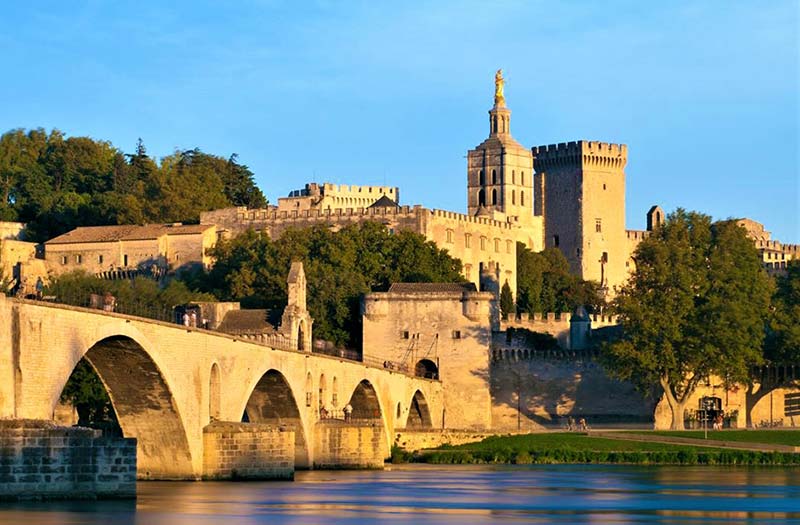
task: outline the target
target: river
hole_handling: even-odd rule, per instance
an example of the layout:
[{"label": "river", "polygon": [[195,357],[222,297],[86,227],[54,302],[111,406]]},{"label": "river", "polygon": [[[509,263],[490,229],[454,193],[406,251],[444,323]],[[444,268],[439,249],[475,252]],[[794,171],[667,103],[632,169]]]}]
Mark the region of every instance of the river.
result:
[{"label": "river", "polygon": [[581,465],[536,466],[445,466],[410,465],[394,466],[383,471],[325,471],[297,472],[295,482],[140,482],[138,501],[108,501],[0,503],[0,524],[29,525],[50,524],[245,525],[270,524],[315,525],[384,523],[395,524],[612,523],[800,523],[800,469],[727,467],[657,467]]}]

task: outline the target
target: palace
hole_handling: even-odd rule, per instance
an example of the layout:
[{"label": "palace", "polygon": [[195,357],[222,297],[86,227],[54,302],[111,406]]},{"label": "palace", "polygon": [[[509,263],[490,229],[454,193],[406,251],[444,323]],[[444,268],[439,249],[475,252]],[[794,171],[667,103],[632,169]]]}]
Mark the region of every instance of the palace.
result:
[{"label": "palace", "polygon": [[538,252],[547,247],[559,248],[568,259],[572,271],[583,278],[598,281],[609,294],[625,281],[632,268],[629,257],[637,243],[664,219],[664,212],[655,205],[648,214],[648,231],[625,230],[625,169],[628,146],[584,140],[529,148],[516,141],[511,134],[511,111],[506,105],[502,72],[496,73],[494,106],[489,110],[489,136],[467,154],[467,214],[415,206],[400,206],[398,187],[342,186],[312,183],[278,200],[278,205],[258,210],[239,207],[201,213],[201,224],[213,225],[232,234],[251,228],[276,236],[286,229],[323,223],[335,228],[366,220],[380,221],[392,229],[410,230],[421,234],[462,261],[464,277],[485,290],[497,289],[506,283],[516,291],[516,242]]}]

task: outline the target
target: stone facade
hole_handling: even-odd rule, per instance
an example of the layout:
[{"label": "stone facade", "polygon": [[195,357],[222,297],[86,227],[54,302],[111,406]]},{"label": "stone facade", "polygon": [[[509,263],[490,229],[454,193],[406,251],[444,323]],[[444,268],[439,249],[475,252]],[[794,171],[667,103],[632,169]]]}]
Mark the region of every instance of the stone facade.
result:
[{"label": "stone facade", "polygon": [[164,271],[197,265],[207,268],[213,263],[207,252],[217,241],[216,227],[209,225],[194,225],[169,224],[164,225],[79,227],[65,234],[45,242],[44,256],[51,273],[56,275],[80,269],[95,274],[115,270],[136,269]]},{"label": "stone facade", "polygon": [[764,225],[753,220],[744,218],[736,222],[747,231],[748,235],[754,242],[762,257],[762,263],[770,275],[778,275],[785,274],[787,265],[793,260],[800,260],[800,245],[796,244],[786,244],[776,240],[771,240],[771,233],[765,230]]},{"label": "stone facade", "polygon": [[269,425],[250,423],[220,422],[215,421],[206,426],[203,430],[204,447],[203,478],[216,480],[229,479],[239,480],[294,479],[295,442],[295,431]]},{"label": "stone facade", "polygon": [[376,186],[338,185],[327,183],[322,184],[310,183],[305,185],[304,189],[292,191],[288,197],[278,199],[278,206],[269,208],[279,212],[288,211],[302,211],[314,209],[327,210],[366,208],[373,205],[377,201],[384,196],[396,203],[399,202],[399,188],[395,187]]},{"label": "stone facade", "polygon": [[[489,361],[492,325],[496,325],[497,315],[492,293],[476,292],[473,285],[419,283],[393,285],[388,292],[367,294],[363,300],[363,342],[365,359],[389,364],[390,368],[414,370],[416,375],[439,378],[442,382],[446,412],[428,414],[436,428],[479,429],[491,427],[491,398],[489,390]],[[414,406],[402,403],[397,411],[402,423]]]},{"label": "stone facade", "polygon": [[100,431],[82,428],[60,427],[49,421],[33,420],[0,420],[0,499],[9,500],[19,499],[110,498],[136,498],[137,447],[135,439],[103,437]]},{"label": "stone facade", "polygon": [[354,421],[348,422],[336,420],[319,421],[315,434],[316,438],[315,447],[317,454],[314,460],[314,468],[359,469],[383,469],[384,461],[389,453],[382,427],[379,423],[369,420]]}]

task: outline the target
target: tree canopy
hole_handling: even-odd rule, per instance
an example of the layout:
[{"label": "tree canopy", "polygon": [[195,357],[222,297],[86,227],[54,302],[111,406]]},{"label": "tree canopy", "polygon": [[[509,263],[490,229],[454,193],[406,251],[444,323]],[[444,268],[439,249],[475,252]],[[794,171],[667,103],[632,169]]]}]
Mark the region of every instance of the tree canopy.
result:
[{"label": "tree canopy", "polygon": [[670,215],[662,226],[638,245],[633,258],[637,266],[628,283],[615,298],[614,305],[622,327],[622,338],[605,346],[604,359],[608,372],[619,379],[632,381],[645,391],[661,386],[672,411],[672,428],[683,428],[683,413],[686,402],[701,381],[714,374],[728,382],[748,382],[751,367],[762,361],[762,344],[772,288],[771,281],[763,269],[759,255],[745,231],[732,221],[712,222],[709,216],[679,209]]},{"label": "tree canopy", "polygon": [[794,364],[800,362],[800,260],[794,260],[789,263],[786,274],[777,276],[775,293],[773,297],[771,313],[765,346],[765,359],[774,364]]},{"label": "tree canopy", "polygon": [[124,154],[110,143],[86,137],[66,137],[58,130],[47,131],[40,128],[31,130],[15,129],[0,135],[0,220],[25,222],[28,226],[27,234],[32,240],[43,241],[80,226],[90,225],[159,223],[197,220],[201,211],[233,205],[263,208],[267,204],[264,195],[255,185],[252,172],[239,162],[235,154],[226,159],[194,149],[176,152],[162,159],[160,163],[149,157],[140,139],[133,154]]},{"label": "tree canopy", "polygon": [[578,306],[584,305],[591,311],[599,309],[603,304],[598,283],[591,281],[584,281],[569,272],[569,262],[558,248],[547,248],[541,252],[533,252],[523,243],[517,243],[517,310],[531,314],[545,312],[558,312],[573,311]]},{"label": "tree canopy", "polygon": [[286,280],[292,259],[303,261],[308,284],[308,307],[313,319],[315,336],[342,345],[358,347],[361,340],[360,300],[363,294],[373,290],[385,290],[393,282],[461,282],[461,262],[418,234],[402,231],[393,234],[381,223],[365,222],[346,227],[336,233],[321,225],[306,229],[289,229],[276,240],[251,230],[217,244],[210,254],[217,260],[208,274],[198,275],[192,285],[215,295],[221,300],[236,300],[251,308],[282,309],[287,299]]}]

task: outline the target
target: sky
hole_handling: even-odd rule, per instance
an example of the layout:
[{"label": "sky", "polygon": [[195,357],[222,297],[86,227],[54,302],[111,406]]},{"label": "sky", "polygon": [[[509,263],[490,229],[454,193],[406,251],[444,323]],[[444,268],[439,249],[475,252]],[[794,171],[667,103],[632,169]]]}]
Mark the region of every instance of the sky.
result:
[{"label": "sky", "polygon": [[513,136],[523,145],[533,146],[584,139],[628,144],[626,209],[628,229],[644,229],[646,209],[657,203],[668,212],[678,207],[701,211],[716,218],[747,217],[758,220],[782,242],[800,243],[800,5],[796,0],[763,2],[519,1],[316,1],[160,2],[140,1],[8,2],[0,13],[0,130],[42,127],[109,141],[129,153],[141,137],[150,155],[161,158],[177,149],[195,148],[226,157],[234,153],[255,172],[257,183],[272,202],[311,181],[401,187],[401,203],[465,212],[466,208],[466,152],[487,137],[495,70],[503,67]]}]

